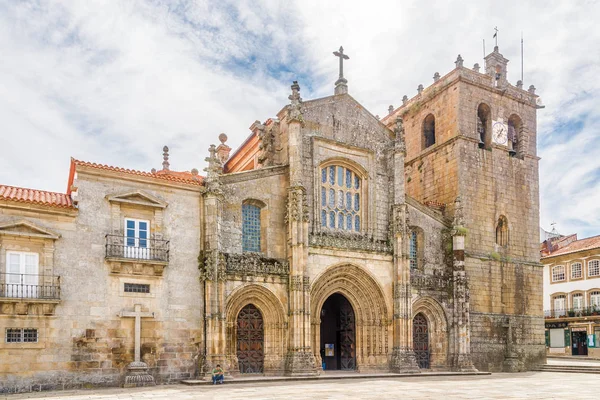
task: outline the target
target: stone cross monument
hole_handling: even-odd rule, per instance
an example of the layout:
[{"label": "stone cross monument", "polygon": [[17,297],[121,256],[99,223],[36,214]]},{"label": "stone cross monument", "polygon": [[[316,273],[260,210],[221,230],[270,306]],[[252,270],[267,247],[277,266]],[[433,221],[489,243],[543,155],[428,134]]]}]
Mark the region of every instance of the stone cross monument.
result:
[{"label": "stone cross monument", "polygon": [[339,57],[339,77],[335,84],[335,95],[343,94],[348,92],[347,81],[343,75],[343,61],[349,59],[348,55],[344,54],[344,50],[341,45],[338,51],[333,52],[334,56]]},{"label": "stone cross monument", "polygon": [[135,304],[134,311],[121,311],[118,317],[135,318],[134,339],[134,361],[128,365],[128,372],[125,378],[124,387],[128,387],[151,386],[155,385],[154,377],[148,373],[148,365],[141,361],[141,318],[154,318],[154,313],[150,312],[142,312],[141,308],[142,308],[141,304]]}]

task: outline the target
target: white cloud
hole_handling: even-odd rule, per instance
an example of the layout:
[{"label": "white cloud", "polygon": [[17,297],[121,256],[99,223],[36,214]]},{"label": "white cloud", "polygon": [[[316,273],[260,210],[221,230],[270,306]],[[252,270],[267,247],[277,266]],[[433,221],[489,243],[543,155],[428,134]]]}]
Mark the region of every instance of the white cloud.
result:
[{"label": "white cloud", "polygon": [[162,145],[171,147],[171,166],[177,170],[202,169],[208,146],[224,131],[234,148],[246,138],[251,122],[273,116],[286,103],[291,80],[299,78],[304,99],[331,94],[337,75],[337,61],[330,53],[343,44],[350,57],[345,70],[351,94],[375,114],[384,115],[389,104],[399,105],[403,94],[414,95],[418,84],[430,85],[434,71],[443,75],[452,69],[459,52],[468,66],[482,62],[482,38],[486,39],[487,52],[491,51],[493,27],[498,25],[500,51],[510,60],[509,79],[513,82],[520,78],[520,31],[525,37],[525,86],[535,84],[547,107],[538,113],[542,225],[547,228],[554,219],[560,232],[600,233],[600,165],[597,157],[600,87],[600,52],[596,51],[600,37],[593,17],[600,14],[600,2],[444,1],[330,2],[315,0],[291,1],[169,1],[128,1],[0,2],[0,136],[5,154],[0,159],[0,183],[60,191],[65,189],[69,157],[146,170],[160,166]]}]

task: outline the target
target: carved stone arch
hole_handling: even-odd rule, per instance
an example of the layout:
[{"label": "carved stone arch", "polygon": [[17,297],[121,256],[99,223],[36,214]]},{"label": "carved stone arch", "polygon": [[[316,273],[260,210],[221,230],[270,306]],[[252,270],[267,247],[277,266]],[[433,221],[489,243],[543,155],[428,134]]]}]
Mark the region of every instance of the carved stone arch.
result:
[{"label": "carved stone arch", "polygon": [[357,173],[363,180],[368,179],[369,175],[367,169],[359,163],[350,159],[346,157],[331,157],[326,159],[319,164],[319,170],[326,167],[333,165],[339,165],[350,169]]},{"label": "carved stone arch", "polygon": [[380,285],[374,277],[364,269],[358,266],[344,263],[329,267],[314,280],[310,290],[311,306],[311,329],[313,351],[320,366],[320,312],[326,300],[335,293],[342,294],[350,303],[355,313],[356,335],[356,354],[357,370],[362,371],[380,369],[387,364],[389,340],[389,332],[392,320],[390,303],[391,299],[386,297]]},{"label": "carved stone arch", "polygon": [[264,323],[264,374],[283,374],[284,356],[287,350],[285,333],[287,329],[287,318],[284,306],[274,293],[266,287],[255,284],[241,286],[233,291],[228,297],[226,303],[226,320],[227,330],[226,347],[227,357],[230,361],[231,372],[236,373],[238,369],[236,350],[237,340],[237,318],[240,312],[245,306],[252,304],[261,312]]},{"label": "carved stone arch", "polygon": [[413,311],[412,318],[420,313],[427,319],[429,332],[430,363],[431,369],[446,369],[449,367],[448,362],[449,341],[448,334],[448,324],[446,314],[441,304],[436,300],[427,296],[425,297],[420,297],[413,301],[412,310]]}]

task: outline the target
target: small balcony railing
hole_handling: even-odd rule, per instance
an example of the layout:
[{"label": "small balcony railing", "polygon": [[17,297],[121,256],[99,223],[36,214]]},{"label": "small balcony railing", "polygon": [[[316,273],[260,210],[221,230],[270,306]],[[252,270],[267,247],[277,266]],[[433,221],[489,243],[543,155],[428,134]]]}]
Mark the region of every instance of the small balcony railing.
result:
[{"label": "small balcony railing", "polygon": [[591,307],[575,308],[568,309],[548,310],[544,310],[544,317],[549,319],[550,318],[568,318],[575,317],[596,316],[600,316],[600,306],[589,306]]},{"label": "small balcony railing", "polygon": [[60,276],[39,275],[25,274],[2,273],[0,276],[0,298],[23,299],[35,299],[60,300]]},{"label": "small balcony railing", "polygon": [[126,237],[123,235],[118,235],[106,234],[106,258],[114,258],[165,262],[169,262],[169,241],[160,239],[132,237]]}]

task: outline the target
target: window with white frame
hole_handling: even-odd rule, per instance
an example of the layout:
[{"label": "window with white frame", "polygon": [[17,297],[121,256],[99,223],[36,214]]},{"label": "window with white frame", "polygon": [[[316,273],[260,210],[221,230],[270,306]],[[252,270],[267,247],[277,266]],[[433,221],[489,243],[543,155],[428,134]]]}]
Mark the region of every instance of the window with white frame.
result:
[{"label": "window with white frame", "polygon": [[590,307],[592,307],[596,309],[600,309],[600,291],[593,291],[591,292],[590,293]]},{"label": "window with white frame", "polygon": [[583,294],[579,293],[578,294],[574,294],[572,297],[572,308],[575,310],[582,310],[583,308]]},{"label": "window with white frame", "polygon": [[39,255],[36,253],[23,252],[7,251],[6,256],[6,289],[7,297],[21,297],[34,298],[38,296],[39,284]]},{"label": "window with white frame", "polygon": [[565,315],[566,305],[566,296],[564,295],[557,295],[553,297],[553,308],[554,316],[558,316]]},{"label": "window with white frame", "polygon": [[129,258],[141,258],[145,259],[150,258],[149,227],[149,221],[126,218],[124,222],[125,224],[125,236],[124,257]]},{"label": "window with white frame", "polygon": [[582,278],[582,264],[578,262],[576,263],[572,263],[571,266],[571,279],[577,279]]},{"label": "window with white frame", "polygon": [[554,266],[552,269],[552,282],[564,281],[565,279],[565,267],[563,266]]},{"label": "window with white frame", "polygon": [[589,261],[588,262],[588,276],[591,277],[596,276],[600,276],[600,260],[591,260]]},{"label": "window with white frame", "polygon": [[321,227],[329,229],[334,229],[342,231],[357,232],[361,232],[362,192],[362,179],[356,172],[349,168],[338,165],[331,165],[321,168],[321,191],[320,195],[321,215]]},{"label": "window with white frame", "polygon": [[38,342],[38,330],[34,328],[7,328],[5,334],[5,343],[34,343]]}]

